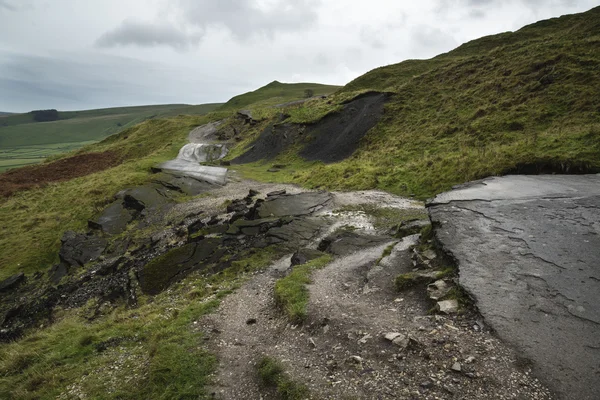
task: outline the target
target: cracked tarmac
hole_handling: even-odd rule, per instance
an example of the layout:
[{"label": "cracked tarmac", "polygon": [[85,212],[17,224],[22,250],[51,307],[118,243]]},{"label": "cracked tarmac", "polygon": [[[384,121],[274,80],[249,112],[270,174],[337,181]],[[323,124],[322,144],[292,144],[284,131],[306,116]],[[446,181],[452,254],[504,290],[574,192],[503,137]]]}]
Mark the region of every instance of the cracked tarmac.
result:
[{"label": "cracked tarmac", "polygon": [[457,261],[460,271],[460,283],[475,299],[481,313],[502,339],[506,340],[531,361],[538,376],[563,399],[599,399],[600,395],[600,215],[600,175],[561,176],[513,176],[497,177],[471,183],[439,195],[427,205],[441,245]]}]

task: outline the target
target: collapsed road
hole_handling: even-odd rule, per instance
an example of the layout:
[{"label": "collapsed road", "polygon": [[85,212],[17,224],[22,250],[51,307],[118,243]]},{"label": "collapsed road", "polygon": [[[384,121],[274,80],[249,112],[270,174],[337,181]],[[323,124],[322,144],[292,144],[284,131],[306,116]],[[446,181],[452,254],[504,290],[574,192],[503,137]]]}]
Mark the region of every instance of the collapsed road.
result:
[{"label": "collapsed road", "polygon": [[496,177],[470,183],[438,196],[427,204],[439,244],[457,262],[460,272],[460,283],[474,299],[482,315],[501,338],[515,346],[522,354],[524,362],[530,362],[538,376],[561,397],[567,399],[600,399],[600,175],[563,176],[559,175],[540,176],[514,176]]}]

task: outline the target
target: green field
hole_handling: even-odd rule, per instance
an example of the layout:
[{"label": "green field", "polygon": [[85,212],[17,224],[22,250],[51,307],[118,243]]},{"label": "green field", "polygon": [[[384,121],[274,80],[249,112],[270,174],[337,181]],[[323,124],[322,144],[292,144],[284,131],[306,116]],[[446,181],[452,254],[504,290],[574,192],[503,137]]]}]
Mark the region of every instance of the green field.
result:
[{"label": "green field", "polygon": [[183,114],[188,115],[203,115],[216,109],[220,104],[187,105],[175,104],[167,105],[113,108],[58,113],[60,120],[49,122],[35,122],[31,113],[9,115],[0,119],[0,171],[16,167],[38,163],[49,157],[76,150],[86,145],[100,141],[111,135],[150,119],[171,117]]},{"label": "green field", "polygon": [[85,141],[83,142],[59,143],[41,145],[21,146],[0,148],[0,172],[9,169],[39,163],[49,157],[55,156],[72,151],[76,150],[84,146],[95,143],[97,141]]}]

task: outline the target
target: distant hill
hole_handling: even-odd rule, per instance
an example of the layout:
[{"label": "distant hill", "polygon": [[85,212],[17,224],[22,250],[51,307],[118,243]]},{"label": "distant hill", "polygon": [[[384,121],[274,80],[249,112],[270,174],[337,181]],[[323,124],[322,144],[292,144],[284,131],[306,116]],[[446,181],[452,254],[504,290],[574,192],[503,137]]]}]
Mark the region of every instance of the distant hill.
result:
[{"label": "distant hill", "polygon": [[283,83],[275,81],[254,91],[239,95],[232,98],[218,109],[222,110],[241,109],[250,105],[270,106],[314,96],[325,95],[331,94],[341,88],[340,86],[328,85],[313,83]]},{"label": "distant hill", "polygon": [[4,112],[0,112],[0,118],[2,117],[6,117],[11,115],[14,113]]},{"label": "distant hill", "polygon": [[34,112],[7,115],[0,119],[0,171],[10,168],[37,163],[50,156],[77,149],[85,145],[99,141],[111,135],[149,119],[172,117],[180,114],[189,115],[203,115],[216,109],[222,104],[213,104],[191,105],[179,104],[97,109],[93,110],[58,112],[58,120],[46,122],[36,122]]}]

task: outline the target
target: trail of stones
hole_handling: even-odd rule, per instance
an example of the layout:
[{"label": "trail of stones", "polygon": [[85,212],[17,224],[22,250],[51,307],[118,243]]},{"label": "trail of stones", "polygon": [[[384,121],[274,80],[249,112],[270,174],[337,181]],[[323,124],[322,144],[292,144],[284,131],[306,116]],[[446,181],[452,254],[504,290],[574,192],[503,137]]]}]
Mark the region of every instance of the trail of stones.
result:
[{"label": "trail of stones", "polygon": [[[345,215],[334,224],[356,225],[356,220],[362,227],[351,232],[323,230],[312,245],[335,255],[334,262],[313,273],[307,319],[300,327],[290,324],[275,304],[273,293],[275,281],[291,271],[290,255],[279,260],[268,270],[255,276],[233,294],[224,299],[218,311],[198,321],[199,328],[204,334],[208,348],[219,358],[219,368],[214,378],[213,396],[222,399],[274,399],[279,397],[270,389],[261,387],[255,365],[265,355],[279,360],[294,380],[307,386],[315,399],[363,398],[396,399],[550,399],[550,393],[518,363],[517,355],[481,326],[474,312],[459,316],[430,315],[429,310],[433,304],[427,298],[423,284],[399,294],[392,284],[396,275],[414,270],[412,247],[417,243],[418,235],[408,236],[400,240],[379,232],[359,217]],[[332,208],[338,207],[343,199],[364,202],[371,192],[334,195]],[[322,209],[316,216],[328,216],[331,209]],[[394,246],[390,254],[382,259],[382,255],[390,245]]]}]

